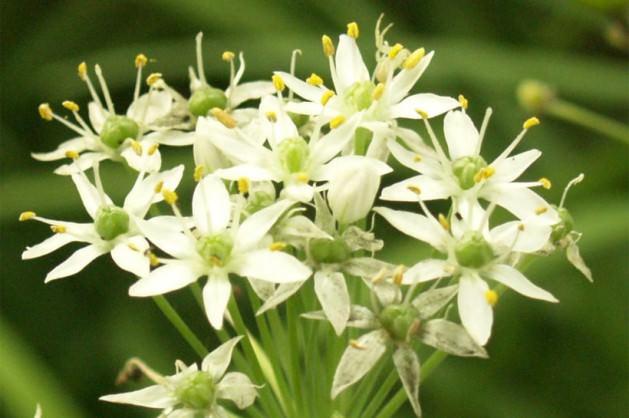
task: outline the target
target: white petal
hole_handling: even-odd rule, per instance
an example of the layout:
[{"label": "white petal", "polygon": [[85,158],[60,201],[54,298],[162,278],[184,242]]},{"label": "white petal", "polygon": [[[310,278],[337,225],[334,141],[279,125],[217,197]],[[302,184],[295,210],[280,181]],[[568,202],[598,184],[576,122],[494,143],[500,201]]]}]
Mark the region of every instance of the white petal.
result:
[{"label": "white petal", "polygon": [[180,165],[172,169],[163,172],[150,175],[142,180],[136,182],[131,190],[125,199],[123,208],[130,213],[140,218],[144,218],[152,203],[156,203],[163,200],[163,194],[154,192],[158,183],[163,182],[163,187],[169,190],[175,190],[179,184],[182,178],[184,170],[184,166]]},{"label": "white petal", "polygon": [[249,217],[239,226],[234,245],[234,251],[245,251],[256,246],[259,242],[267,233],[285,211],[296,202],[288,200],[281,200],[255,213]]},{"label": "white petal", "polygon": [[363,60],[359,49],[354,38],[344,35],[340,36],[335,58],[337,75],[337,81],[339,85],[336,85],[337,92],[342,92],[356,82],[363,82],[369,80],[369,73]]},{"label": "white petal", "polygon": [[451,265],[446,260],[432,259],[424,260],[417,263],[404,273],[402,284],[412,284],[421,283],[443,277],[447,277],[451,275],[453,270]]},{"label": "white petal", "polygon": [[330,181],[348,169],[348,167],[352,167],[352,169],[360,170],[363,166],[368,166],[376,171],[379,176],[382,176],[392,172],[393,170],[389,165],[382,161],[369,157],[354,155],[348,155],[335,158],[312,174],[312,179],[318,181]]},{"label": "white petal", "polygon": [[235,108],[246,101],[251,100],[258,99],[266,95],[271,94],[275,91],[273,84],[269,81],[254,81],[240,84],[235,86],[233,90],[228,89],[226,93],[229,97],[229,104],[231,108]]},{"label": "white petal", "polygon": [[[524,185],[519,183],[505,183],[488,185],[481,190],[480,196],[499,205],[506,209],[520,219],[525,220],[530,217],[536,217],[536,222],[554,225],[560,221],[558,214],[543,198]],[[536,213],[542,211],[539,215]]]},{"label": "white petal", "polygon": [[486,275],[490,278],[509,287],[519,293],[530,298],[542,300],[550,302],[559,302],[551,293],[537,286],[527,279],[523,274],[513,267],[506,265],[495,265],[486,271]]},{"label": "white petal", "polygon": [[289,184],[285,185],[281,192],[280,197],[284,199],[294,200],[300,202],[308,202],[312,201],[314,194],[314,189],[311,185],[305,184]]},{"label": "white petal", "polygon": [[228,159],[211,141],[209,137],[205,136],[197,136],[193,144],[193,153],[194,161],[196,166],[203,166],[207,172],[211,173],[216,170],[230,166],[230,163]]},{"label": "white petal", "polygon": [[231,372],[226,374],[224,378],[217,384],[217,397],[220,399],[224,399],[231,400],[240,409],[244,409],[253,404],[258,394],[256,387],[251,381],[247,375],[237,372]]},{"label": "white petal", "polygon": [[323,111],[324,107],[318,102],[293,102],[286,103],[286,111],[299,114],[310,115],[321,115]]},{"label": "white petal", "polygon": [[263,280],[275,283],[282,283],[297,282],[305,280],[311,275],[312,271],[305,265],[296,258],[286,253],[280,251],[258,250],[241,255],[238,259],[234,266],[235,272],[242,276]]},{"label": "white petal", "polygon": [[127,117],[128,117],[143,125],[150,125],[159,119],[168,115],[172,108],[172,103],[173,97],[167,90],[152,90],[151,92],[142,95],[130,105],[127,111]]},{"label": "white petal", "polygon": [[261,166],[253,164],[241,164],[231,167],[217,170],[214,174],[219,177],[227,180],[236,181],[243,178],[246,178],[251,181],[279,181],[279,177],[269,170]]},{"label": "white petal", "polygon": [[420,368],[419,360],[417,355],[410,346],[404,345],[397,348],[393,355],[393,360],[409,400],[416,416],[421,417],[421,408],[419,402]]},{"label": "white petal", "polygon": [[88,105],[88,113],[90,122],[95,131],[100,134],[103,125],[106,119],[110,114],[95,102],[90,102]]},{"label": "white petal", "polygon": [[195,244],[195,240],[185,234],[180,232],[184,226],[182,221],[176,218],[164,216],[152,218],[148,221],[136,220],[136,224],[142,233],[155,245],[170,255],[176,258],[186,258],[196,254]]},{"label": "white petal", "polygon": [[37,258],[48,254],[64,246],[69,243],[78,240],[73,235],[66,233],[58,233],[33,246],[29,247],[24,251],[22,253],[21,257],[23,260]]},{"label": "white petal", "polygon": [[425,216],[404,211],[398,211],[383,207],[377,207],[372,210],[381,215],[393,226],[400,231],[418,240],[426,242],[441,251],[445,251],[447,246],[448,233],[437,223],[432,221]]},{"label": "white petal", "polygon": [[350,316],[350,297],[346,282],[343,274],[336,272],[331,272],[319,271],[315,273],[314,282],[315,292],[319,301],[328,320],[329,320],[337,335],[342,335]]},{"label": "white petal", "polygon": [[79,174],[73,174],[72,179],[79,193],[82,202],[88,214],[94,219],[99,207],[104,204],[108,205],[112,205],[111,199],[105,195],[105,202],[101,202],[101,198],[98,191],[95,186],[88,181],[85,175]]},{"label": "white petal", "polygon": [[307,83],[297,78],[286,72],[276,71],[275,74],[279,75],[285,83],[287,87],[299,96],[311,102],[319,103],[322,95],[325,90],[320,87],[314,86]]},{"label": "white petal", "polygon": [[211,325],[216,329],[221,329],[223,325],[223,321],[225,313],[231,294],[231,285],[228,278],[224,276],[219,275],[215,276],[210,276],[206,284],[203,288],[203,298],[206,314]]},{"label": "white petal", "polygon": [[418,111],[426,112],[429,118],[435,117],[440,115],[460,106],[458,101],[450,97],[437,95],[430,93],[420,93],[408,97],[391,108],[391,118],[399,118],[420,119],[421,117]]},{"label": "white petal", "polygon": [[184,287],[195,281],[202,275],[202,271],[186,261],[174,260],[154,270],[146,277],[139,280],[129,288],[129,296],[142,297],[153,296],[167,293]]},{"label": "white petal", "polygon": [[53,280],[73,275],[79,272],[89,264],[94,259],[107,252],[107,251],[95,245],[89,245],[74,252],[71,256],[48,273],[45,280],[46,283]]},{"label": "white petal", "polygon": [[402,70],[392,79],[390,87],[391,95],[390,99],[391,103],[397,103],[408,94],[408,93],[413,87],[426,69],[430,63],[434,55],[434,51],[432,51],[425,56],[424,56],[416,66],[410,70]]},{"label": "white petal", "polygon": [[66,151],[74,151],[78,153],[82,152],[87,148],[88,144],[87,138],[83,137],[77,137],[64,142],[59,145],[54,151],[42,153],[31,153],[31,156],[35,159],[41,161],[52,161],[66,158]]},{"label": "white petal", "polygon": [[262,161],[272,155],[271,151],[260,146],[256,146],[252,143],[242,138],[235,129],[229,129],[213,118],[206,117],[202,117],[197,119],[196,134],[206,136],[220,150],[228,157],[236,163]]},{"label": "white petal", "polygon": [[534,149],[533,149],[493,162],[491,165],[496,171],[488,181],[491,182],[510,182],[516,179],[534,162],[541,156],[541,151]]},{"label": "white petal", "polygon": [[[149,275],[150,271],[150,263],[148,258],[144,253],[149,247],[145,239],[141,237],[133,237],[135,238],[118,244],[111,250],[111,256],[115,263],[122,269],[132,273],[139,277],[145,277]],[[131,243],[136,249],[131,249],[130,246]]]},{"label": "white petal", "polygon": [[150,140],[143,140],[139,142],[142,149],[139,156],[134,149],[130,145],[119,154],[123,157],[130,167],[136,171],[141,172],[155,173],[159,171],[161,167],[161,154],[159,150],[151,150],[157,143]]},{"label": "white petal", "polygon": [[102,152],[87,152],[80,155],[78,159],[69,164],[65,164],[58,167],[53,172],[58,175],[70,175],[93,168],[95,162],[98,162],[112,158],[109,155]]},{"label": "white petal", "polygon": [[341,152],[354,137],[355,131],[360,121],[360,114],[356,114],[340,126],[332,130],[327,134],[319,139],[311,150],[311,155],[308,163],[309,169],[315,168],[327,162]]},{"label": "white petal", "polygon": [[231,216],[231,204],[228,192],[223,182],[218,178],[214,176],[205,176],[197,185],[193,193],[192,206],[193,216],[195,223],[202,235],[215,234],[224,231],[228,224]]},{"label": "white petal", "polygon": [[171,146],[188,146],[193,144],[195,140],[196,136],[195,132],[185,132],[176,130],[172,130],[164,130],[152,132],[143,136],[144,139],[149,140],[155,143]]},{"label": "white petal", "polygon": [[492,229],[490,233],[492,238],[492,242],[499,245],[508,250],[516,252],[532,253],[542,249],[547,243],[552,232],[552,226],[533,222],[512,221],[499,225]]},{"label": "white petal", "polygon": [[[443,171],[441,166],[437,160],[438,158],[436,154],[432,149],[425,145],[419,140],[413,144],[413,149],[412,151],[404,147],[395,140],[389,140],[387,143],[388,148],[398,162],[407,167],[419,173],[428,174],[435,177]],[[399,128],[396,133],[399,135],[401,131]]]},{"label": "white petal", "polygon": [[493,311],[486,299],[486,293],[489,289],[488,285],[478,277],[468,276],[462,276],[460,280],[458,298],[458,306],[460,318],[463,325],[472,337],[479,345],[484,346],[490,337],[493,320]]},{"label": "white petal", "polygon": [[444,117],[444,134],[448,147],[451,160],[455,160],[461,157],[468,156],[472,156],[477,154],[476,150],[480,139],[479,133],[470,117],[464,111],[451,111]]},{"label": "white petal", "polygon": [[98,399],[109,402],[135,405],[149,408],[164,409],[175,405],[177,401],[169,389],[161,385],[155,385],[135,391],[125,393],[102,396]]},{"label": "white petal", "polygon": [[566,249],[566,256],[569,262],[585,276],[588,281],[593,282],[592,272],[585,262],[580,254],[580,252],[576,242],[573,239],[568,245]]},{"label": "white petal", "polygon": [[[260,114],[260,118],[263,122],[263,129],[267,138],[272,146],[276,146],[280,142],[285,139],[298,137],[299,135],[297,128],[292,120],[284,110],[282,105],[276,96],[267,96],[262,99],[259,108]],[[266,115],[270,112],[274,113],[276,117],[274,122],[270,122]]]},{"label": "white petal", "polygon": [[238,336],[227,341],[215,349],[203,359],[201,369],[210,374],[215,382],[219,380],[225,373],[231,361],[233,349],[236,345],[244,336]]},{"label": "white petal", "polygon": [[[380,197],[382,200],[393,201],[417,202],[420,197],[423,201],[445,199],[453,195],[457,190],[449,182],[433,178],[426,175],[418,175],[386,187],[383,189]],[[408,188],[419,188],[420,192],[419,196],[415,191]]]}]

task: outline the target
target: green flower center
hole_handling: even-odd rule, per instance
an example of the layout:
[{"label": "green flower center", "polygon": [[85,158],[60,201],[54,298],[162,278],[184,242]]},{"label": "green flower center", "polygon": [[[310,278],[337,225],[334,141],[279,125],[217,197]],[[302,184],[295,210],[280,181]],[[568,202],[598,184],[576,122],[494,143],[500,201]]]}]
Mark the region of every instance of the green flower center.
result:
[{"label": "green flower center", "polygon": [[482,234],[476,231],[467,231],[457,243],[455,247],[455,254],[458,262],[461,266],[473,268],[479,268],[485,265],[495,258],[492,248],[488,242],[483,238]]},{"label": "green flower center", "polygon": [[188,100],[188,108],[191,113],[196,116],[206,116],[211,108],[216,108],[225,109],[227,102],[227,98],[225,94],[222,90],[208,86],[206,86],[195,91]]},{"label": "green flower center", "polygon": [[179,402],[187,408],[195,410],[206,410],[210,408],[215,401],[216,391],[216,386],[211,376],[207,372],[199,371],[193,374],[180,384],[175,391],[175,395]]},{"label": "green flower center", "polygon": [[410,337],[418,333],[419,329],[419,313],[417,309],[411,305],[400,305],[396,304],[387,306],[380,312],[379,317],[380,322],[384,328],[395,341],[405,341]]},{"label": "green flower center", "polygon": [[467,157],[462,157],[456,160],[452,163],[452,171],[462,189],[466,190],[472,188],[477,183],[476,178],[479,171],[487,166],[487,164],[483,158],[479,156],[465,156]]},{"label": "green flower center", "polygon": [[220,267],[224,266],[228,260],[233,247],[233,242],[230,236],[226,233],[202,237],[196,243],[196,249],[203,259],[205,260],[213,266]]},{"label": "green flower center", "polygon": [[300,137],[283,139],[278,146],[278,150],[282,167],[290,173],[302,172],[309,155],[309,147],[306,141]]},{"label": "green flower center", "polygon": [[332,239],[318,238],[310,241],[310,254],[316,262],[323,263],[338,263],[343,262],[350,258],[351,250],[344,240],[340,239]]},{"label": "green flower center", "polygon": [[127,233],[129,229],[129,215],[121,208],[114,206],[109,206],[105,207],[102,207],[97,211],[94,224],[96,231],[101,238],[105,240],[112,240],[118,236]]},{"label": "green flower center", "polygon": [[574,219],[566,208],[559,208],[555,207],[558,213],[560,220],[560,222],[552,226],[551,241],[555,244],[566,236],[573,230],[574,226]]},{"label": "green flower center", "polygon": [[127,138],[136,139],[140,129],[138,124],[133,120],[125,116],[115,115],[110,115],[104,122],[100,135],[101,141],[110,148],[117,149]]},{"label": "green flower center", "polygon": [[357,82],[350,86],[344,94],[345,102],[359,111],[369,108],[373,101],[373,92],[376,86],[370,81],[366,81],[364,82]]}]

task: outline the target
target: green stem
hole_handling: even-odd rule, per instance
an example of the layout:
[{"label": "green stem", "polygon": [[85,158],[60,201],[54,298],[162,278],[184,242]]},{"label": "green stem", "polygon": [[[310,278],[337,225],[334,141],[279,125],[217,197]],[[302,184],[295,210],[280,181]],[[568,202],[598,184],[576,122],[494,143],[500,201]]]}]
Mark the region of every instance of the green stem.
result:
[{"label": "green stem", "polygon": [[546,109],[546,112],[556,117],[605,135],[621,142],[629,145],[629,127],[624,124],[612,119],[576,105],[559,99],[555,99],[549,103]]},{"label": "green stem", "polygon": [[196,353],[201,357],[205,357],[209,352],[197,336],[193,332],[164,296],[159,295],[152,297],[155,303],[166,317]]}]

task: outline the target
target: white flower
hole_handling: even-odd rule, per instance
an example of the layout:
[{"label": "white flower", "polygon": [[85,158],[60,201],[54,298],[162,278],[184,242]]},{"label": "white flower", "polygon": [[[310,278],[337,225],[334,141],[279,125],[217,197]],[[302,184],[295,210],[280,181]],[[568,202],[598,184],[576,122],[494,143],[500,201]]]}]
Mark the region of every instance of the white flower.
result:
[{"label": "white flower", "polygon": [[156,384],[143,389],[125,393],[102,396],[100,400],[116,403],[128,404],[163,410],[160,417],[169,418],[226,418],[230,415],[217,401],[231,401],[240,409],[245,409],[254,403],[257,396],[256,388],[247,375],[237,372],[226,372],[232,357],[233,348],[242,337],[236,337],[226,342],[210,353],[203,359],[200,371],[195,363],[188,367],[181,361],[176,362],[176,374],[171,376],[161,376],[154,372],[150,374]]},{"label": "white flower", "polygon": [[[534,253],[545,245],[551,233],[551,226],[539,222],[536,218],[503,224],[489,230],[488,223],[489,212],[485,212],[478,204],[452,216],[450,220],[442,217],[441,222],[434,218],[422,204],[428,216],[381,207],[373,208],[398,230],[414,238],[429,244],[442,253],[446,255],[447,259],[430,259],[419,262],[404,273],[402,284],[415,284],[451,276],[458,278],[458,308],[462,323],[478,344],[485,345],[490,337],[493,320],[493,307],[498,297],[496,292],[490,289],[484,279],[490,279],[506,286],[527,297],[552,302],[557,302],[553,295],[529,281],[526,277],[509,263],[514,253]],[[471,215],[458,220],[462,213]]]},{"label": "white flower", "polygon": [[181,165],[167,171],[147,176],[143,173],[139,175],[133,187],[126,197],[122,207],[115,206],[112,201],[103,191],[99,176],[98,166],[94,168],[97,186],[93,185],[82,170],[71,175],[87,212],[93,221],[88,223],[78,223],[48,219],[37,216],[32,212],[24,212],[19,219],[24,220],[33,219],[49,224],[55,234],[42,242],[26,249],[22,254],[22,259],[31,259],[48,254],[72,242],[80,242],[89,244],[78,250],[65,261],[50,271],[46,277],[46,282],[62,278],[78,273],[92,261],[103,254],[110,253],[113,260],[119,267],[140,277],[147,276],[151,267],[147,252],[150,246],[138,228],[138,223],[143,219],[151,205],[162,200],[162,195],[154,190],[159,185],[172,189],[176,188],[182,177],[184,167]]},{"label": "white flower", "polygon": [[231,294],[230,274],[237,274],[248,278],[278,283],[303,281],[310,276],[311,270],[294,257],[281,251],[274,251],[268,243],[264,246],[266,234],[280,217],[295,202],[283,200],[256,212],[240,224],[241,210],[232,206],[229,194],[222,181],[214,176],[207,176],[199,182],[193,194],[192,205],[195,234],[186,229],[182,232],[176,228],[165,227],[162,216],[141,223],[140,228],[152,242],[175,259],[162,260],[164,265],[154,270],[146,277],[135,283],[129,290],[130,296],[150,296],[166,293],[186,286],[203,276],[209,277],[203,289],[204,304],[207,316],[212,326],[218,329],[222,327],[224,314]]},{"label": "white flower", "polygon": [[450,156],[446,156],[430,127],[429,131],[435,151],[422,144],[418,136],[407,135],[406,140],[412,150],[408,150],[393,140],[388,143],[390,151],[399,162],[422,174],[410,178],[385,188],[381,196],[382,200],[399,201],[417,201],[418,195],[425,201],[429,200],[454,198],[455,210],[464,200],[467,207],[473,207],[476,199],[484,199],[503,207],[522,220],[536,214],[539,221],[550,225],[559,221],[556,210],[529,188],[548,185],[546,178],[535,182],[514,182],[542,153],[534,149],[512,156],[510,155],[531,126],[528,121],[519,136],[491,163],[487,164],[480,154],[481,146],[490,111],[488,110],[481,132],[477,130],[469,116],[463,111],[450,111],[444,119],[444,133]]}]

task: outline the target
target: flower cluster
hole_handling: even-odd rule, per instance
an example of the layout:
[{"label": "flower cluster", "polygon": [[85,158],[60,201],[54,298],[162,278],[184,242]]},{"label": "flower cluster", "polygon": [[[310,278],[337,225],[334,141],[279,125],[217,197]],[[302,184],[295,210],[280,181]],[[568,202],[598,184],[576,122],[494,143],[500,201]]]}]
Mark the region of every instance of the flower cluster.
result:
[{"label": "flower cluster", "polygon": [[[22,252],[23,259],[41,257],[74,241],[87,244],[47,274],[46,282],[74,275],[99,256],[109,252],[117,266],[138,278],[128,291],[133,298],[160,295],[203,281],[202,299],[209,324],[219,331],[223,326],[235,276],[244,277],[263,303],[256,314],[263,315],[300,291],[307,280],[312,280],[321,311],[303,312],[303,318],[328,321],[340,337],[348,327],[370,330],[349,343],[334,375],[331,394],[333,398],[366,375],[391,347],[394,364],[416,415],[422,415],[419,403],[420,364],[417,348],[421,343],[452,355],[486,357],[496,302],[505,286],[526,297],[556,303],[555,297],[529,280],[522,272],[525,262],[564,248],[570,261],[591,280],[591,275],[575,246],[580,236],[562,198],[558,206],[549,203],[534,190],[551,188],[549,179],[520,180],[529,166],[541,156],[540,150],[516,151],[527,132],[540,122],[535,116],[525,121],[520,132],[493,161],[480,154],[492,110],[488,109],[479,130],[466,112],[468,99],[439,96],[428,92],[411,94],[435,53],[389,43],[377,21],[375,66],[369,71],[358,46],[359,26],[352,21],[336,43],[324,34],[321,46],[330,66],[330,82],[313,72],[304,81],[295,75],[296,52],[289,72],[275,71],[268,81],[241,82],[246,67],[243,55],[227,51],[221,57],[230,67],[229,85],[224,89],[209,85],[204,73],[201,34],[196,38],[197,66],[190,68],[190,97],[177,93],[158,72],[147,75],[148,92],[140,95],[147,56],[136,56],[137,77],[131,104],[125,114],[117,114],[99,65],[93,67],[103,98],[98,93],[84,62],[77,68],[90,93],[89,123],[82,118],[77,103],[63,102],[77,123],[55,113],[47,102],[38,107],[42,119],[59,121],[78,134],[51,152],[32,154],[41,161],[70,159],[54,171],[71,177],[90,218],[89,222],[57,221],[24,211],[19,220],[33,219],[49,224],[54,235]],[[201,369],[178,362],[176,376],[164,377],[141,365],[142,370],[156,385],[128,394],[104,396],[103,400],[163,409],[162,417],[227,417],[227,411],[217,400],[229,400],[239,408],[247,408],[256,398],[256,387],[244,373],[225,373],[238,337],[225,343],[203,360]],[[374,257],[392,238],[380,239],[373,233],[374,213],[383,218],[396,229],[433,248],[433,256],[409,266],[394,265]],[[196,183],[191,199],[183,203],[176,191],[184,176],[184,165],[162,170],[160,146],[192,147],[195,166],[187,168]],[[122,203],[109,199],[101,179],[100,164],[107,159],[131,169],[136,180]],[[401,164],[418,174],[380,189],[382,179]],[[434,215],[427,203],[434,200],[449,201],[448,211]],[[444,138],[437,137],[429,120],[443,115]],[[497,207],[505,209],[512,219],[498,224],[493,215]],[[365,286],[371,297],[362,301],[350,288]],[[394,201],[415,204],[415,211],[394,209]],[[191,206],[191,217],[181,212]]]}]

